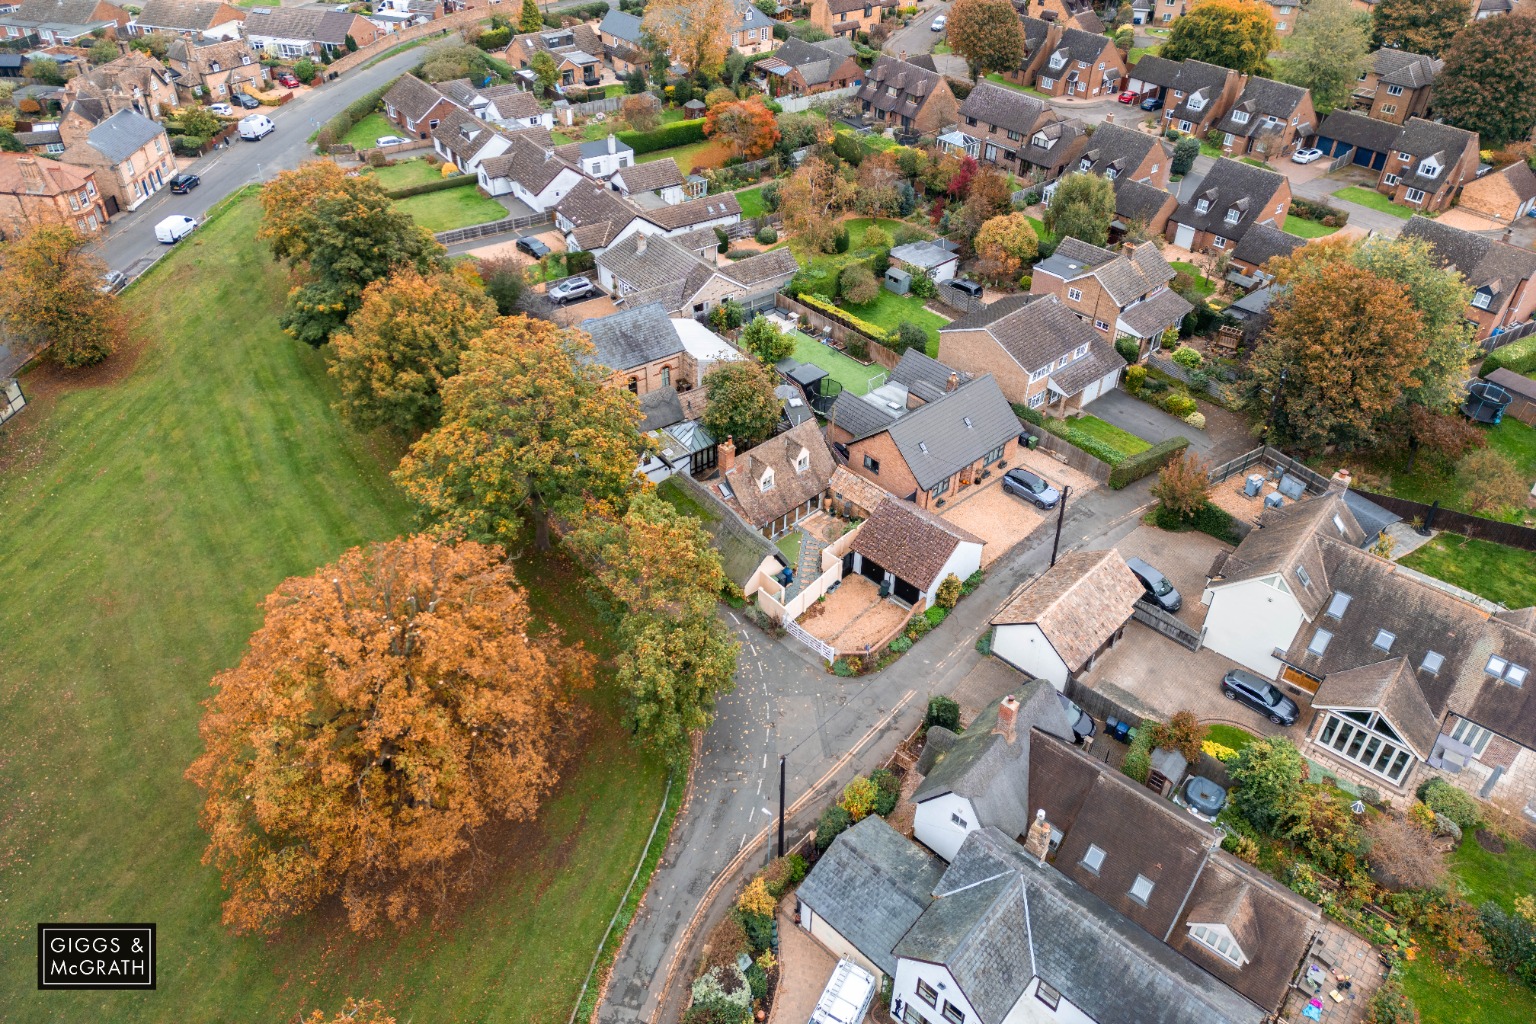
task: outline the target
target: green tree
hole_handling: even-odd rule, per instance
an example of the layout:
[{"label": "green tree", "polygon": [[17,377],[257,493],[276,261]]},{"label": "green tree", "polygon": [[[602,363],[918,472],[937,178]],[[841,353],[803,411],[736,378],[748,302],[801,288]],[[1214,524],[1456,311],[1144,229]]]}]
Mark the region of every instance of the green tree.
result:
[{"label": "green tree", "polygon": [[1359,76],[1367,70],[1371,28],[1369,15],[1353,6],[1350,0],[1311,0],[1304,17],[1299,17],[1294,33],[1284,41],[1281,59],[1276,62],[1276,74],[1279,80],[1307,88],[1311,91],[1312,100],[1319,116],[1348,105]]},{"label": "green tree", "polygon": [[1091,174],[1073,173],[1061,179],[1046,210],[1045,221],[1047,229],[1058,239],[1072,237],[1099,246],[1106,244],[1115,206],[1114,190],[1110,180]]},{"label": "green tree", "polygon": [[1234,785],[1231,795],[1232,807],[1262,832],[1271,832],[1279,825],[1300,793],[1309,773],[1306,761],[1291,741],[1283,737],[1264,737],[1249,744],[1227,763],[1228,773]]},{"label": "green tree", "polygon": [[839,276],[839,290],[844,301],[853,305],[863,305],[874,300],[879,293],[880,285],[867,265],[861,261],[849,265],[842,270]]},{"label": "green tree", "polygon": [[1482,147],[1495,148],[1529,137],[1536,122],[1536,91],[1530,84],[1536,81],[1536,21],[1527,16],[1491,18],[1473,22],[1457,34],[1444,55],[1445,67],[1435,84],[1434,99],[1435,113],[1460,128],[1479,133]]},{"label": "green tree", "polygon": [[777,363],[791,354],[794,348],[794,341],[771,320],[758,314],[743,330],[740,339],[742,346],[755,355],[763,362],[770,365]]},{"label": "green tree", "polygon": [[1175,144],[1174,150],[1170,165],[1171,174],[1181,176],[1188,174],[1200,152],[1200,141],[1193,136],[1182,136]]},{"label": "green tree", "polygon": [[304,84],[310,84],[320,72],[320,67],[312,60],[306,57],[297,61],[294,66],[294,75]]},{"label": "green tree", "polygon": [[974,82],[981,74],[993,72],[1000,73],[1018,70],[1024,60],[1024,41],[1021,23],[1010,0],[956,0],[949,13],[947,37],[954,52],[966,60],[969,73]]},{"label": "green tree", "polygon": [[703,422],[707,430],[718,440],[733,438],[738,451],[749,449],[770,436],[781,415],[781,402],[773,393],[778,381],[775,371],[769,366],[751,361],[732,361],[719,363],[705,375],[703,383],[706,393],[706,404]]},{"label": "green tree", "polygon": [[1528,482],[1517,466],[1507,457],[1493,448],[1485,448],[1466,455],[1457,465],[1456,479],[1468,511],[1482,515],[1502,516],[1507,509],[1523,507],[1528,491]]},{"label": "green tree", "polygon": [[46,57],[39,57],[27,61],[23,68],[23,75],[39,84],[59,86],[65,84],[66,80],[57,61]]},{"label": "green tree", "polygon": [[207,138],[218,132],[223,126],[223,122],[207,108],[195,105],[188,105],[177,112],[176,123],[180,134],[203,138]]},{"label": "green tree", "polygon": [[88,52],[88,61],[93,66],[98,66],[116,59],[121,55],[118,46],[110,40],[102,39],[91,46]]},{"label": "green tree", "polygon": [[1466,0],[1378,0],[1371,12],[1374,28],[1372,46],[1393,48],[1434,57],[1441,55],[1469,19],[1469,7]]},{"label": "green tree", "polygon": [[90,241],[66,224],[47,224],[36,227],[0,248],[0,279],[6,282],[0,290],[0,321],[12,336],[30,346],[47,346],[46,358],[60,366],[71,369],[98,363],[112,354],[127,336],[127,324],[115,296],[104,294],[96,289],[107,267],[90,251]]},{"label": "green tree", "polygon": [[1204,0],[1175,21],[1167,43],[1161,49],[1160,56],[1172,60],[1193,59],[1233,69],[1244,74],[1268,75],[1268,54],[1278,48],[1278,37],[1269,5],[1259,0]]},{"label": "green tree", "polygon": [[469,345],[460,360],[460,372],[441,385],[443,413],[440,425],[414,443],[394,475],[398,483],[439,527],[475,539],[515,545],[524,538],[531,521],[539,548],[549,548],[551,517],[579,517],[588,506],[620,508],[635,487],[635,470],[643,444],[636,428],[641,418],[635,397],[625,389],[606,386],[609,371],[593,362],[594,348],[585,333],[563,330],[546,321],[506,316]]},{"label": "green tree", "polygon": [[482,258],[478,261],[479,272],[487,293],[495,303],[497,312],[503,316],[510,316],[517,312],[527,286],[526,273],[521,263],[513,256]]},{"label": "green tree", "polygon": [[530,69],[534,74],[542,90],[546,92],[554,89],[559,79],[559,72],[557,63],[549,53],[541,50],[535,53],[530,59]]},{"label": "green tree", "polygon": [[521,33],[530,33],[539,31],[543,26],[542,16],[536,0],[523,0],[517,29]]}]

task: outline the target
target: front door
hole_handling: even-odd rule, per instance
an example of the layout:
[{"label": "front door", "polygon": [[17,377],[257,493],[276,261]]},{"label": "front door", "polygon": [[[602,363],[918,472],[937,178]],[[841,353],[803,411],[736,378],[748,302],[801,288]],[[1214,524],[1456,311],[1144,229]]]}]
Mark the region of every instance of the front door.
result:
[{"label": "front door", "polygon": [[894,594],[898,599],[909,604],[915,604],[921,596],[919,589],[914,585],[898,577],[895,579]]}]

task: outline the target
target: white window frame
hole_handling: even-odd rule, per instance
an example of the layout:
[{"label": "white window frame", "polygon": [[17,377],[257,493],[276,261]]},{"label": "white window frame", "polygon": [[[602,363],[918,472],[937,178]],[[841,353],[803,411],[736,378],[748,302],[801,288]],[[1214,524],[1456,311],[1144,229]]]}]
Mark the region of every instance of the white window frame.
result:
[{"label": "white window frame", "polygon": [[1389,187],[1394,187],[1400,183],[1400,178],[1396,175],[1389,172],[1384,174],[1383,180]]},{"label": "white window frame", "polygon": [[1069,288],[1067,294],[1069,301],[1081,301],[1083,294],[1080,289],[1073,288]]},{"label": "white window frame", "polygon": [[1225,249],[1227,244],[1227,238],[1218,235],[1213,237],[1212,244],[1214,248],[1221,249]]},{"label": "white window frame", "polygon": [[1107,852],[1093,843],[1085,851],[1081,860],[1081,865],[1088,870],[1096,875],[1100,873]]},{"label": "white window frame", "polygon": [[1421,204],[1426,197],[1426,192],[1409,186],[1405,195],[1406,201],[1416,205]]},{"label": "white window frame", "polygon": [[1086,355],[1090,347],[1086,342],[1076,348],[1073,354],[1073,358],[1076,359]]},{"label": "white window frame", "polygon": [[1155,888],[1155,882],[1142,875],[1138,874],[1132,886],[1128,892],[1130,898],[1146,906],[1150,896]]},{"label": "white window frame", "polygon": [[[1110,325],[1104,321],[1095,319],[1094,324],[1095,328],[1102,332],[1108,332],[1110,329]],[[1075,353],[1074,358],[1078,357]]]},{"label": "white window frame", "polygon": [[[1346,716],[1343,711],[1327,711],[1322,728],[1315,742],[1336,757],[1356,765],[1395,784],[1399,784],[1418,758],[1379,713],[1368,709],[1359,709],[1370,716],[1368,722],[1362,723]],[[1392,738],[1379,731],[1381,726],[1391,729]],[[1359,744],[1355,742],[1357,733],[1361,734]]]},{"label": "white window frame", "polygon": [[1045,403],[1046,395],[1046,390],[1041,390],[1031,397],[1028,405],[1032,409],[1038,408]]},{"label": "white window frame", "polygon": [[1389,85],[1386,90],[1388,95],[1395,96],[1399,96],[1403,94],[1403,87],[1396,85]]}]

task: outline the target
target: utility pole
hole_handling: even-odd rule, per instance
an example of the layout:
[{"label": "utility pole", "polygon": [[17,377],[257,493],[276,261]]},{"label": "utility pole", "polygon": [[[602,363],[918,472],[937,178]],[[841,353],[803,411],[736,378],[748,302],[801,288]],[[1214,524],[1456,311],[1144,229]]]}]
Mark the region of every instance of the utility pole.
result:
[{"label": "utility pole", "polygon": [[781,755],[779,763],[779,805],[777,847],[777,856],[784,857],[784,830],[786,775],[786,757]]},{"label": "utility pole", "polygon": [[1058,555],[1062,529],[1064,524],[1064,512],[1068,497],[1071,489],[1069,485],[1064,485],[1058,505],[1058,522],[1055,536],[1053,542],[1053,549],[1050,564],[1051,568],[1056,564]]}]

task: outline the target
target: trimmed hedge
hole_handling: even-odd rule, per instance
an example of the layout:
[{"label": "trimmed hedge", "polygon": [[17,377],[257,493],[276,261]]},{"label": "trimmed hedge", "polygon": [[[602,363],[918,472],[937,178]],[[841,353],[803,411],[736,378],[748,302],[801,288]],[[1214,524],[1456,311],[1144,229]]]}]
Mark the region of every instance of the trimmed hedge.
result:
[{"label": "trimmed hedge", "polygon": [[411,196],[442,191],[470,186],[477,183],[477,176],[468,174],[461,174],[434,181],[387,191],[386,195],[391,199],[403,199]]},{"label": "trimmed hedge", "polygon": [[877,342],[884,343],[888,338],[888,333],[882,328],[852,315],[817,294],[803,293],[798,296],[798,300],[846,327],[858,332]]},{"label": "trimmed hedge", "polygon": [[1111,469],[1108,482],[1111,489],[1120,489],[1159,470],[1169,461],[1183,452],[1189,445],[1189,439],[1180,435],[1161,442],[1141,452],[1126,458]]},{"label": "trimmed hedge", "polygon": [[695,119],[675,122],[658,128],[652,132],[625,131],[617,134],[617,139],[632,148],[636,156],[661,150],[704,141],[704,119]]},{"label": "trimmed hedge", "polygon": [[1302,218],[1326,224],[1328,218],[1333,220],[1328,226],[1344,226],[1350,217],[1348,212],[1323,202],[1308,199],[1298,196],[1292,196],[1290,211]]},{"label": "trimmed hedge", "polygon": [[1536,334],[1497,349],[1488,355],[1484,360],[1479,371],[1480,375],[1485,377],[1495,369],[1506,368],[1520,374],[1528,374],[1536,369]]},{"label": "trimmed hedge", "polygon": [[322,125],[322,131],[329,131],[333,142],[339,142],[358,123],[378,108],[385,95],[398,79],[393,79],[349,105]]}]

